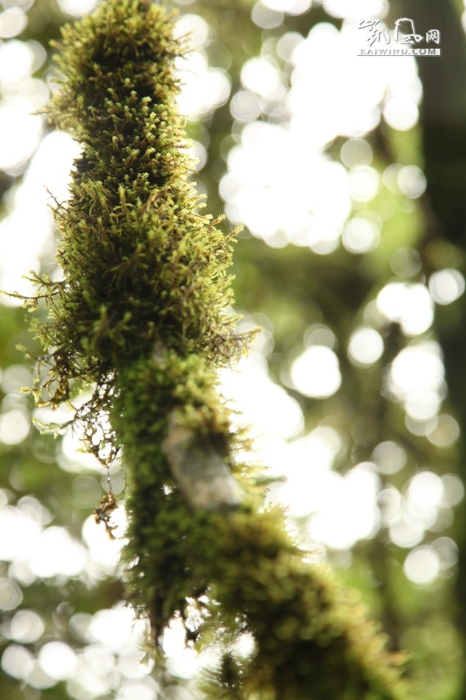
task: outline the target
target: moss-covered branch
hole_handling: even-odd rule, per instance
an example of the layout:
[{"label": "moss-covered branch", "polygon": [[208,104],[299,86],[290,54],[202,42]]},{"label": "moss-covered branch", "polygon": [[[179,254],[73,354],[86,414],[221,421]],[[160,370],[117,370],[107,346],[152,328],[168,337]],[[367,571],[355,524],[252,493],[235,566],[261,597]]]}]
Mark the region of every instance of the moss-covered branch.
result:
[{"label": "moss-covered branch", "polygon": [[[90,399],[75,414],[84,426],[88,447],[107,467],[121,448],[127,473],[128,542],[124,554],[128,596],[139,614],[149,617],[155,637],[176,613],[181,615],[200,644],[215,640],[224,648],[223,662],[205,683],[206,697],[275,700],[367,700],[405,698],[406,694],[393,660],[384,650],[384,639],[357,605],[336,586],[324,568],[308,563],[288,534],[280,510],[263,511],[250,471],[234,458],[240,439],[231,428],[229,413],[218,394],[216,370],[238,353],[244,340],[234,334],[235,317],[228,311],[232,300],[228,271],[231,240],[216,228],[217,223],[197,213],[199,204],[187,179],[191,166],[185,150],[185,137],[175,103],[177,86],[173,62],[185,49],[172,36],[172,18],[162,7],[138,0],[103,0],[94,13],[72,26],[65,26],[57,60],[63,79],[48,114],[56,126],[70,130],[83,149],[74,166],[70,202],[55,209],[62,237],[58,257],[64,276],[62,283],[39,278],[38,298],[47,300],[48,321],[35,324],[46,353],[40,362],[48,368],[47,378],[37,389],[38,398],[54,407],[69,400],[84,386],[92,388]],[[246,632],[254,639],[254,651],[248,659],[235,658],[231,641]],[[111,504],[104,502],[97,514],[107,524]],[[190,613],[197,606],[198,623]]]}]

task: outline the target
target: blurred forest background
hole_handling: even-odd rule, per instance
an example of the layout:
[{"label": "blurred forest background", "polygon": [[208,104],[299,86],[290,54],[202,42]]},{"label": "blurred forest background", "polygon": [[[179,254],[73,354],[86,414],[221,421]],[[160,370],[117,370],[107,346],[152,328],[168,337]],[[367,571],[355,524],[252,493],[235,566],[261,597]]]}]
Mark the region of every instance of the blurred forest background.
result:
[{"label": "blurred forest background", "polygon": [[[243,315],[242,328],[262,328],[248,358],[222,377],[224,395],[234,400],[257,435],[257,451],[273,478],[269,498],[287,504],[291,524],[313,555],[330,562],[340,580],[354,587],[386,629],[391,650],[410,650],[409,670],[424,700],[465,700],[466,696],[466,522],[464,506],[466,403],[466,258],[466,12],[461,0],[259,0],[177,0],[179,35],[192,31],[193,53],[179,65],[184,86],[179,99],[198,164],[193,180],[214,216],[226,211],[229,225],[244,224],[235,250],[236,304]],[[142,662],[144,625],[125,607],[117,560],[124,530],[124,508],[117,510],[120,538],[112,542],[91,514],[107,487],[106,476],[91,456],[79,452],[79,435],[40,433],[40,422],[67,420],[66,412],[50,416],[20,389],[32,383],[33,368],[17,345],[35,350],[19,300],[3,295],[0,312],[1,413],[0,426],[0,696],[8,700],[91,700],[95,698],[195,700],[192,677],[216,657],[187,648],[176,624],[164,636],[165,668]],[[56,273],[55,233],[49,203],[66,199],[67,175],[79,148],[66,133],[52,132],[38,112],[55,88],[49,40],[59,38],[60,25],[94,8],[94,0],[2,0],[0,16],[0,288],[28,294],[28,270]],[[442,57],[359,56],[362,49],[394,47],[394,25],[399,18],[411,19],[419,36],[438,29]],[[124,499],[124,471],[117,464],[111,474],[113,491]],[[377,25],[358,27],[367,19],[381,20]],[[407,21],[401,31],[412,33]]]}]

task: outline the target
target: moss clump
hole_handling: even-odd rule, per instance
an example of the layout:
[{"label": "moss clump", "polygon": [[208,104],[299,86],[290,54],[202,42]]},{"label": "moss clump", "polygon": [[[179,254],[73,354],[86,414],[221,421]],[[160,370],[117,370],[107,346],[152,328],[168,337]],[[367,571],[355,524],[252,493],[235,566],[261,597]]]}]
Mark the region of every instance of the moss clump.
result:
[{"label": "moss clump", "polygon": [[[140,614],[149,617],[155,637],[176,613],[184,617],[190,635],[202,644],[216,639],[225,650],[218,670],[205,680],[205,697],[256,700],[379,700],[405,698],[405,691],[380,636],[357,607],[336,586],[323,568],[304,562],[302,554],[286,533],[281,511],[262,512],[247,468],[234,460],[239,438],[231,429],[229,414],[217,392],[216,370],[240,351],[244,340],[234,335],[235,318],[228,311],[232,299],[228,274],[231,238],[223,235],[209,218],[199,215],[198,202],[187,179],[190,169],[184,133],[175,105],[174,59],[184,53],[183,45],[172,38],[173,18],[161,7],[142,0],[103,0],[94,13],[72,26],[65,26],[57,60],[63,79],[48,112],[54,125],[69,130],[83,147],[74,165],[69,203],[56,206],[56,220],[62,236],[58,254],[64,277],[60,283],[37,277],[40,288],[34,303],[45,298],[49,319],[35,324],[45,352],[39,361],[49,372],[36,391],[38,399],[54,407],[71,399],[84,386],[91,387],[91,397],[75,414],[84,426],[88,447],[107,467],[121,448],[127,472],[128,543],[124,553],[128,598]],[[254,640],[254,652],[244,660],[235,655],[233,641],[245,632]],[[103,500],[96,515],[107,524],[114,502]]]}]

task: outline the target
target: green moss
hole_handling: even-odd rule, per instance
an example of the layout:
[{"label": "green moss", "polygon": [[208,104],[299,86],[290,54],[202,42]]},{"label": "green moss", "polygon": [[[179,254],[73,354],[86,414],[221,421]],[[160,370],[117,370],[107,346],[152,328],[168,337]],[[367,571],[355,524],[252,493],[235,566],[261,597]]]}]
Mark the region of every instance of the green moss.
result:
[{"label": "green moss", "polygon": [[[206,697],[272,700],[381,700],[407,697],[380,634],[356,604],[334,584],[326,569],[304,562],[302,553],[288,535],[281,510],[264,511],[251,470],[234,458],[242,438],[232,431],[229,413],[217,391],[217,371],[241,351],[245,338],[235,336],[230,284],[231,238],[218,231],[216,223],[198,213],[199,203],[187,178],[191,168],[182,124],[175,107],[177,85],[173,63],[184,52],[183,44],[172,38],[173,18],[162,7],[140,0],[103,0],[94,13],[72,26],[65,26],[57,60],[63,79],[48,112],[54,125],[68,129],[83,147],[73,169],[70,201],[54,210],[62,238],[57,255],[65,276],[61,283],[38,277],[39,293],[33,304],[45,298],[49,319],[36,325],[49,375],[36,389],[37,399],[54,407],[71,399],[85,386],[92,388],[92,396],[75,414],[84,427],[88,447],[107,467],[121,450],[127,473],[128,542],[123,553],[128,598],[140,615],[150,619],[154,639],[173,616],[179,613],[201,645],[216,639],[225,651],[219,668],[205,682]],[[234,655],[232,642],[245,631],[252,635],[256,651],[244,660]],[[102,500],[96,516],[107,525],[113,502]]]}]

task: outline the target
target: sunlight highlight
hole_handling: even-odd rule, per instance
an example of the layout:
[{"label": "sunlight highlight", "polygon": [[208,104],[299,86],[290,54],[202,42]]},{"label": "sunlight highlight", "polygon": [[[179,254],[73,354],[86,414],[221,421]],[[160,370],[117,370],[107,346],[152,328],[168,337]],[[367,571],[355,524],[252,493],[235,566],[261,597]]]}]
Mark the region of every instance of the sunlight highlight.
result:
[{"label": "sunlight highlight", "polygon": [[424,285],[419,283],[413,284],[402,282],[390,282],[378,294],[376,303],[379,311],[390,321],[399,323],[404,333],[409,336],[420,335],[430,328],[434,317],[432,298]]},{"label": "sunlight highlight", "polygon": [[[344,246],[352,253],[359,254],[375,249],[379,242],[381,223],[362,217],[346,224],[351,211],[351,198],[358,204],[370,202],[381,189],[381,177],[372,165],[372,149],[363,137],[378,125],[381,117],[379,105],[385,103],[385,118],[399,129],[410,128],[417,119],[421,90],[415,62],[407,57],[402,66],[396,61],[359,59],[357,53],[363,38],[354,21],[347,20],[339,31],[329,23],[317,23],[305,38],[294,32],[288,32],[278,41],[277,52],[287,63],[290,85],[285,98],[286,75],[270,55],[250,58],[244,65],[241,76],[244,89],[234,94],[230,107],[231,113],[243,127],[239,131],[241,141],[228,152],[228,173],[221,180],[220,193],[226,204],[226,212],[232,222],[245,224],[252,234],[273,247],[281,247],[289,243],[307,247],[319,254],[329,254],[337,248],[342,233]],[[425,187],[425,179],[418,167],[400,165],[398,189],[411,198],[419,197]],[[350,137],[342,148],[341,157],[348,170],[322,153],[324,147],[340,135]],[[417,326],[407,322],[407,333],[418,334]],[[271,117],[269,122],[259,120],[261,112]]]},{"label": "sunlight highlight", "polygon": [[45,630],[45,625],[38,613],[32,610],[22,609],[15,613],[4,633],[10,639],[19,642],[30,644],[36,642],[43,634]]},{"label": "sunlight highlight", "polygon": [[98,0],[58,0],[60,6],[63,11],[68,14],[72,16],[77,18],[82,16],[87,13],[92,11],[96,7]]},{"label": "sunlight highlight", "polygon": [[221,393],[228,398],[228,403],[241,414],[240,422],[244,425],[250,424],[254,430],[265,436],[272,436],[285,439],[294,437],[304,428],[304,420],[301,408],[296,400],[292,397],[280,386],[272,381],[268,374],[266,362],[256,354],[251,353],[248,357],[242,359],[235,369],[220,371],[221,385]]},{"label": "sunlight highlight", "polygon": [[384,348],[384,343],[380,334],[371,327],[366,326],[355,329],[351,334],[348,346],[348,354],[351,361],[358,366],[369,366],[379,360],[382,355]]},{"label": "sunlight highlight", "polygon": [[[33,158],[21,184],[16,188],[9,199],[7,214],[0,223],[0,287],[6,292],[30,295],[34,292],[33,284],[24,278],[33,270],[38,272],[40,268],[40,258],[47,250],[50,240],[53,224],[53,215],[49,205],[53,203],[47,190],[60,202],[64,202],[68,196],[68,185],[73,159],[81,152],[78,145],[67,133],[56,131],[44,137]],[[22,300],[0,294],[0,302],[7,305],[22,305]]]},{"label": "sunlight highlight", "polygon": [[[322,510],[312,517],[309,527],[309,531],[313,539],[318,542],[322,542],[334,549],[346,549],[352,547],[356,541],[374,536],[379,527],[379,512],[376,502],[379,485],[378,477],[374,474],[371,463],[363,463],[353,468],[343,477],[334,472],[329,472],[332,476],[332,488],[328,490],[327,502],[322,503]],[[346,523],[344,528],[340,527],[342,520]]]},{"label": "sunlight highlight", "polygon": [[426,342],[406,347],[400,352],[392,363],[387,383],[390,390],[398,400],[403,402],[407,414],[417,420],[424,421],[436,416],[440,408],[445,392],[444,367],[439,346],[433,341]]},{"label": "sunlight highlight", "polygon": [[429,585],[437,578],[440,571],[440,564],[438,556],[433,548],[429,546],[424,545],[414,549],[408,553],[404,563],[403,570],[408,579],[414,583],[420,585]]},{"label": "sunlight highlight", "polygon": [[178,75],[182,84],[182,88],[176,99],[181,114],[194,122],[207,115],[228,101],[231,88],[230,79],[227,73],[217,68],[209,68],[206,56],[202,50],[194,50],[176,61]]},{"label": "sunlight highlight", "polygon": [[341,382],[341,376],[338,359],[334,352],[330,348],[323,346],[315,345],[306,349],[292,364],[290,372],[292,381],[296,389],[306,396],[318,398],[323,398],[331,396],[340,388]]},{"label": "sunlight highlight", "polygon": [[449,268],[433,273],[429,280],[429,290],[435,302],[441,305],[447,305],[457,300],[464,293],[465,287],[465,281],[464,276],[457,270]]},{"label": "sunlight highlight", "polygon": [[262,4],[271,9],[277,11],[282,11],[292,15],[297,15],[306,12],[310,9],[312,0],[261,0]]}]

